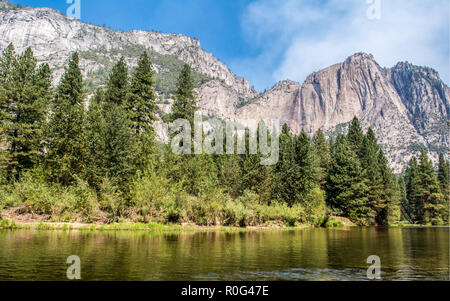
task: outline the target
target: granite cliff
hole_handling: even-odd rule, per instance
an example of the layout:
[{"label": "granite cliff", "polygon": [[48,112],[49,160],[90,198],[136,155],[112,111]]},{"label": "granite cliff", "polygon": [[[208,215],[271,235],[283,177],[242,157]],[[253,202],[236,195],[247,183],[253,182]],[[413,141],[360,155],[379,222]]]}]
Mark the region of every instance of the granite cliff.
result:
[{"label": "granite cliff", "polygon": [[[121,32],[67,18],[59,12],[48,8],[27,8],[17,9],[4,2],[0,3],[0,50],[12,42],[19,52],[31,46],[39,61],[49,63],[53,70],[55,84],[63,72],[65,63],[72,52],[79,52],[88,90],[104,84],[109,70],[119,57],[124,56],[131,67],[135,65],[138,57],[142,51],[149,51],[156,74],[156,88],[160,98],[161,115],[170,113],[171,99],[177,74],[185,62],[193,67],[199,106],[205,115],[219,117],[223,119],[244,120],[248,119],[261,120],[279,119],[281,123],[286,123],[296,132],[303,130],[312,135],[320,128],[332,135],[344,130],[354,116],[358,116],[365,128],[372,127],[396,172],[401,172],[410,158],[424,148],[430,151],[432,159],[436,160],[439,152],[449,152],[448,128],[450,89],[442,82],[437,72],[430,68],[415,66],[404,61],[389,69],[381,67],[370,54],[360,53],[351,56],[343,62],[311,74],[302,84],[290,81],[279,82],[267,92],[259,93],[253,89],[248,81],[233,74],[228,67],[202,48],[198,40],[182,35],[140,31]],[[156,126],[162,140],[167,138],[164,126],[160,120]]]}]

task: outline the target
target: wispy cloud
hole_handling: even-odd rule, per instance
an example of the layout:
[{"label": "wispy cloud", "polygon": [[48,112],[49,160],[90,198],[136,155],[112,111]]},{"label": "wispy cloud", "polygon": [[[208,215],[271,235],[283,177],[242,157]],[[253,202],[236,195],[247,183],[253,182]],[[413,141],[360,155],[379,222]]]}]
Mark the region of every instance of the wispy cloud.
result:
[{"label": "wispy cloud", "polygon": [[348,56],[361,51],[373,54],[376,60],[383,66],[390,67],[401,61],[408,61],[414,64],[433,67],[440,73],[442,79],[448,84],[450,80],[449,67],[449,0],[424,1],[420,0],[381,0],[381,18],[373,21],[367,17],[367,11],[370,5],[364,0],[257,0],[249,5],[242,18],[242,26],[248,42],[261,49],[260,55],[235,62],[232,67],[245,74],[260,89],[267,88],[278,80],[290,79],[302,82],[310,73],[342,61]]}]

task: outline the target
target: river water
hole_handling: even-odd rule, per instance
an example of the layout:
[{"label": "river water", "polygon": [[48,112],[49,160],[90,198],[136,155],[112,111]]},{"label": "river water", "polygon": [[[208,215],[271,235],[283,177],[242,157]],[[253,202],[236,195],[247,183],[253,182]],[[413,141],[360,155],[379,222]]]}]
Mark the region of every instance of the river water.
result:
[{"label": "river water", "polygon": [[0,231],[0,280],[66,280],[67,258],[72,255],[78,255],[81,261],[81,280],[270,280],[367,280],[368,256],[375,255],[381,259],[381,276],[383,280],[449,280],[449,228],[416,228],[362,228],[340,229],[312,229],[285,231],[263,231],[232,233],[209,232],[205,233],[157,234],[146,232],[33,231]]}]

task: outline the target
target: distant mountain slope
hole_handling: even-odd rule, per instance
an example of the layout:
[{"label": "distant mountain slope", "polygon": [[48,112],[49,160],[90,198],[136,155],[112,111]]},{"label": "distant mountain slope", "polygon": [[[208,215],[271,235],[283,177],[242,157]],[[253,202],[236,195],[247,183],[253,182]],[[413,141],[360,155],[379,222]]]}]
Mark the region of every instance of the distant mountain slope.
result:
[{"label": "distant mountain slope", "polygon": [[[115,31],[99,26],[89,25],[67,17],[55,10],[47,8],[27,8],[26,9],[0,11],[0,48],[5,48],[11,41],[19,51],[31,46],[35,54],[41,62],[47,62],[54,68],[56,80],[60,77],[67,59],[72,52],[76,51],[80,53],[82,68],[88,79],[101,83],[103,77],[111,66],[120,56],[124,56],[132,66],[137,62],[137,56],[145,50],[150,51],[157,71],[161,79],[170,81],[169,85],[173,84],[174,74],[181,70],[181,65],[185,62],[191,65],[195,71],[204,76],[203,80],[217,78],[234,89],[243,97],[252,97],[257,94],[244,79],[236,77],[228,68],[211,54],[202,49],[198,40],[183,35],[152,32],[136,31],[127,32]],[[161,92],[171,92],[167,89]]]},{"label": "distant mountain slope", "polygon": [[[55,83],[62,74],[66,60],[74,50],[79,52],[88,87],[91,91],[96,87],[103,84],[110,69],[120,56],[124,56],[130,66],[134,66],[140,53],[146,50],[150,53],[157,76],[156,88],[161,98],[161,115],[170,112],[171,103],[170,96],[174,89],[176,78],[183,64],[188,63],[195,71],[195,75],[199,106],[205,115],[216,116],[225,119],[248,119],[263,120],[278,119],[298,133],[302,128],[311,135],[320,128],[332,136],[345,128],[354,116],[359,116],[365,129],[371,125],[396,172],[401,172],[410,158],[423,148],[431,152],[431,157],[436,160],[439,152],[449,152],[448,128],[450,89],[441,81],[437,72],[429,68],[415,66],[408,63],[400,63],[390,69],[381,68],[371,55],[360,53],[353,55],[343,62],[310,75],[302,85],[291,81],[280,82],[267,92],[259,94],[251,87],[248,81],[235,75],[222,63],[211,54],[202,49],[198,40],[182,35],[140,31],[122,32],[87,24],[67,18],[59,12],[48,8],[34,8],[15,9],[0,1],[0,50],[12,42],[20,52],[31,46],[40,61],[49,63],[54,69]],[[159,121],[156,126],[162,140],[167,138],[164,126]]]}]

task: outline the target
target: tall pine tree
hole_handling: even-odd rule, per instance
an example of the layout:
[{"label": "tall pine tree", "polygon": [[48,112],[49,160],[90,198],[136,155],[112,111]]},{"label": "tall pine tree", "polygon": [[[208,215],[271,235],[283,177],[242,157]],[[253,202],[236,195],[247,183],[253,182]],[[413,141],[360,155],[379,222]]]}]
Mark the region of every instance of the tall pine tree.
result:
[{"label": "tall pine tree", "polygon": [[36,59],[30,47],[22,55],[17,55],[11,43],[3,52],[0,61],[0,73],[1,77],[0,100],[1,111],[0,116],[0,137],[3,137],[6,148],[6,152],[2,154],[3,160],[2,165],[6,166],[7,170],[7,176],[10,180],[17,177],[21,171],[31,168],[43,157],[43,128],[48,107],[48,100],[50,96],[51,74],[49,66],[45,64],[38,67]]},{"label": "tall pine tree", "polygon": [[449,201],[450,193],[449,187],[450,185],[449,170],[450,168],[449,161],[445,159],[445,155],[441,153],[439,157],[438,179],[439,181],[441,186],[441,190],[444,196],[446,197],[447,201]]},{"label": "tall pine tree", "polygon": [[297,183],[296,188],[298,196],[304,199],[312,190],[320,185],[321,176],[319,166],[319,161],[314,151],[314,147],[309,136],[308,136],[303,129],[299,136],[294,138],[294,157],[295,163],[298,167]]},{"label": "tall pine tree", "polygon": [[427,153],[423,150],[419,158],[420,192],[420,201],[418,209],[421,223],[427,223],[440,224],[444,223],[442,217],[446,216],[445,207],[445,199],[441,191],[440,185],[432,163],[428,158]]},{"label": "tall pine tree", "polygon": [[420,208],[422,207],[421,198],[421,186],[419,168],[418,162],[416,157],[413,157],[410,161],[407,168],[405,173],[405,177],[407,197],[407,203],[405,204],[405,208],[409,215],[410,215],[414,222],[420,221]]},{"label": "tall pine tree", "polygon": [[328,203],[333,209],[341,212],[344,216],[361,225],[367,225],[369,221],[375,217],[375,213],[369,203],[367,196],[368,189],[361,165],[358,157],[345,136],[339,135],[336,140],[332,157],[327,186],[327,199]]},{"label": "tall pine tree", "polygon": [[390,222],[399,221],[401,217],[401,194],[400,187],[397,182],[394,174],[392,170],[389,166],[388,160],[382,150],[380,148],[378,155],[378,164],[381,172],[383,187],[381,198],[377,208],[377,215],[376,220],[379,225],[386,225]]},{"label": "tall pine tree", "polygon": [[156,93],[153,87],[154,83],[154,76],[150,59],[146,51],[144,52],[139,59],[137,67],[134,70],[132,75],[127,107],[130,113],[130,117],[137,134],[153,131],[152,124],[156,119],[156,112],[157,108],[156,99]]},{"label": "tall pine tree", "polygon": [[113,68],[109,76],[105,98],[105,100],[108,104],[125,105],[129,91],[129,85],[128,68],[126,64],[125,60],[122,56],[119,61]]},{"label": "tall pine tree", "polygon": [[46,162],[47,170],[51,179],[65,185],[70,185],[78,177],[82,176],[85,166],[85,153],[86,155],[84,130],[85,116],[84,103],[85,97],[83,80],[79,64],[79,57],[77,53],[74,53],[71,58],[58,86],[54,100],[47,133],[47,151]]},{"label": "tall pine tree", "polygon": [[139,59],[137,67],[133,71],[128,98],[127,108],[132,124],[133,128],[138,136],[138,152],[136,156],[136,162],[139,169],[143,170],[148,167],[155,166],[157,161],[158,149],[155,139],[156,134],[153,127],[153,123],[157,120],[156,112],[158,107],[156,103],[156,93],[153,86],[155,82],[151,62],[147,52],[144,52]]},{"label": "tall pine tree", "polygon": [[88,177],[90,182],[97,188],[103,178],[108,178],[125,190],[126,184],[135,173],[140,159],[139,147],[136,134],[135,129],[126,108],[126,96],[128,92],[128,77],[126,72],[127,68],[122,58],[110,73],[106,92],[98,90],[88,111],[87,133],[88,141]]},{"label": "tall pine tree", "polygon": [[357,117],[354,117],[349,127],[347,138],[348,142],[355,153],[359,156],[360,156],[360,150],[362,146],[364,138],[364,134],[359,120]]},{"label": "tall pine tree", "polygon": [[294,138],[287,124],[285,124],[279,137],[280,149],[279,160],[274,169],[274,181],[273,198],[279,201],[288,203],[289,204],[293,204],[297,202],[296,193],[296,176],[299,174],[298,167],[295,162],[294,149],[293,142]]},{"label": "tall pine tree", "polygon": [[359,151],[361,164],[363,170],[363,174],[366,180],[367,180],[368,192],[367,196],[371,207],[374,211],[376,215],[375,220],[370,222],[375,222],[379,224],[385,224],[387,221],[387,217],[385,217],[386,201],[383,194],[384,186],[383,177],[381,172],[381,168],[378,155],[380,151],[374,132],[369,128],[367,135],[363,139],[361,147]]},{"label": "tall pine tree", "polygon": [[178,119],[185,119],[193,123],[194,115],[197,109],[196,105],[196,98],[194,90],[194,81],[192,75],[191,69],[189,65],[185,64],[179,76],[177,84],[177,89],[174,96],[175,97],[175,101],[172,109],[172,113],[170,119],[172,122]]},{"label": "tall pine tree", "polygon": [[316,134],[314,141],[315,151],[317,154],[319,159],[320,175],[320,181],[322,188],[326,188],[326,181],[331,160],[330,146],[325,137],[324,133],[319,129]]}]

